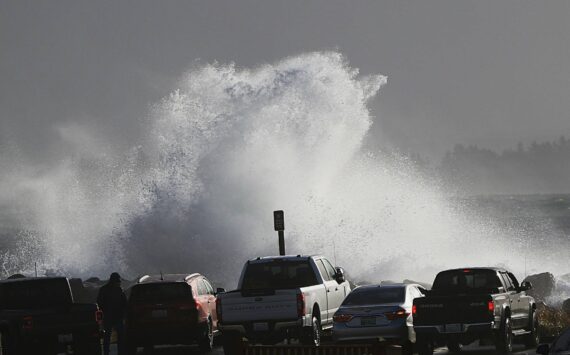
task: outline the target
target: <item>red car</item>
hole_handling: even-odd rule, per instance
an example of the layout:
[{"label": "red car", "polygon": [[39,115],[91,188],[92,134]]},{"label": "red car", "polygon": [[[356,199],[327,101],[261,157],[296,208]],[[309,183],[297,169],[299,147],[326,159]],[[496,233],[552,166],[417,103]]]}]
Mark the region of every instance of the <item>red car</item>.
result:
[{"label": "red car", "polygon": [[201,352],[208,352],[212,349],[214,337],[217,333],[216,294],[225,290],[221,289],[214,291],[210,282],[202,275],[196,273],[191,275],[179,274],[173,274],[141,277],[137,283],[129,289],[128,308],[126,323],[126,329],[127,345],[129,354],[134,354],[139,346],[151,349],[154,345],[181,344],[187,345],[197,344]]}]

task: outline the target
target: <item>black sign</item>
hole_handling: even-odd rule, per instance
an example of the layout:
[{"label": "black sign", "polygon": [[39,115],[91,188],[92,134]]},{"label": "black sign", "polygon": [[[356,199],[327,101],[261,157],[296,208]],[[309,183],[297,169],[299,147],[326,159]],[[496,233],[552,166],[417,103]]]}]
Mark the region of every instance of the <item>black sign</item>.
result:
[{"label": "black sign", "polygon": [[275,231],[283,231],[285,230],[284,219],[284,211],[280,210],[276,211],[274,211],[274,227]]}]

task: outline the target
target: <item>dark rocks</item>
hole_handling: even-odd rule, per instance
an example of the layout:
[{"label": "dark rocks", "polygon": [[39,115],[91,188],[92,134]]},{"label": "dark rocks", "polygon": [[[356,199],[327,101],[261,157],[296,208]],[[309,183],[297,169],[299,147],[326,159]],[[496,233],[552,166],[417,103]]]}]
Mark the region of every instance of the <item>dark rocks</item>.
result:
[{"label": "dark rocks", "polygon": [[19,279],[26,278],[26,276],[22,274],[14,274],[12,275],[7,278],[8,280]]},{"label": "dark rocks", "polygon": [[566,314],[570,316],[570,299],[566,299],[562,304],[562,311],[566,313]]},{"label": "dark rocks", "polygon": [[528,291],[527,293],[533,297],[538,300],[544,301],[550,296],[551,296],[556,287],[556,281],[552,273],[548,272],[537,274],[527,276],[523,281],[530,281],[534,289]]}]

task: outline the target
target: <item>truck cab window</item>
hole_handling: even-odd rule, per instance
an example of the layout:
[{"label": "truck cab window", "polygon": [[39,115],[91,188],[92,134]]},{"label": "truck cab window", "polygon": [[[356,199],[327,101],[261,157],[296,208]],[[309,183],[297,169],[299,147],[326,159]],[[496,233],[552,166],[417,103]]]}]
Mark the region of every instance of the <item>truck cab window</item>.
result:
[{"label": "truck cab window", "polygon": [[507,275],[509,278],[511,282],[515,288],[515,289],[519,289],[520,286],[519,285],[518,281],[514,275],[515,274],[513,274],[509,272]]},{"label": "truck cab window", "polygon": [[281,289],[285,289],[310,286],[317,283],[315,273],[307,260],[274,260],[270,261],[257,262],[248,264],[244,272],[244,276],[241,290]]},{"label": "truck cab window", "polygon": [[509,278],[505,273],[501,272],[500,274],[503,280],[506,290],[507,291],[513,291],[514,289],[514,287]]},{"label": "truck cab window", "polygon": [[327,272],[331,280],[334,280],[336,277],[336,272],[334,268],[330,262],[326,259],[322,258],[324,259],[321,260],[325,266]]},{"label": "truck cab window", "polygon": [[488,270],[467,269],[465,270],[452,270],[439,273],[436,277],[432,290],[441,293],[472,292],[484,292],[496,289],[502,285],[495,272]]},{"label": "truck cab window", "polygon": [[316,263],[318,269],[320,273],[325,281],[330,281],[331,279],[328,273],[322,260],[317,260]]}]

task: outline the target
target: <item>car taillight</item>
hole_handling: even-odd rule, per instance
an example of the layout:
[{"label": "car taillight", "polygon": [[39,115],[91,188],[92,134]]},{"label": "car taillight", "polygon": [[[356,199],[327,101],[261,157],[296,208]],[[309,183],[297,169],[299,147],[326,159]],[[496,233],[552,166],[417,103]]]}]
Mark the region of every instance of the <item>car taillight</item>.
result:
[{"label": "car taillight", "polygon": [[410,314],[404,309],[401,308],[393,312],[391,312],[385,313],[386,318],[389,320],[394,320],[403,318],[407,318]]},{"label": "car taillight", "polygon": [[217,298],[216,301],[216,313],[218,322],[222,323],[222,307],[221,298]]},{"label": "car taillight", "polygon": [[333,321],[339,323],[344,323],[348,322],[353,319],[353,316],[349,314],[335,314],[333,317]]},{"label": "car taillight", "polygon": [[417,307],[418,306],[414,305],[412,307],[412,315],[413,315],[415,316],[417,312]]},{"label": "car taillight", "polygon": [[492,301],[488,301],[488,311],[493,314],[494,314],[494,310],[495,306],[494,302],[491,300]]},{"label": "car taillight", "polygon": [[27,316],[23,318],[22,325],[22,329],[24,330],[28,330],[28,331],[33,329],[33,319],[31,316]]},{"label": "car taillight", "polygon": [[97,310],[95,313],[95,319],[98,324],[101,324],[103,320],[103,312],[101,310]]},{"label": "car taillight", "polygon": [[305,309],[305,298],[304,294],[300,293],[298,294],[297,295],[297,313],[298,317],[300,317],[305,316],[306,312]]}]

